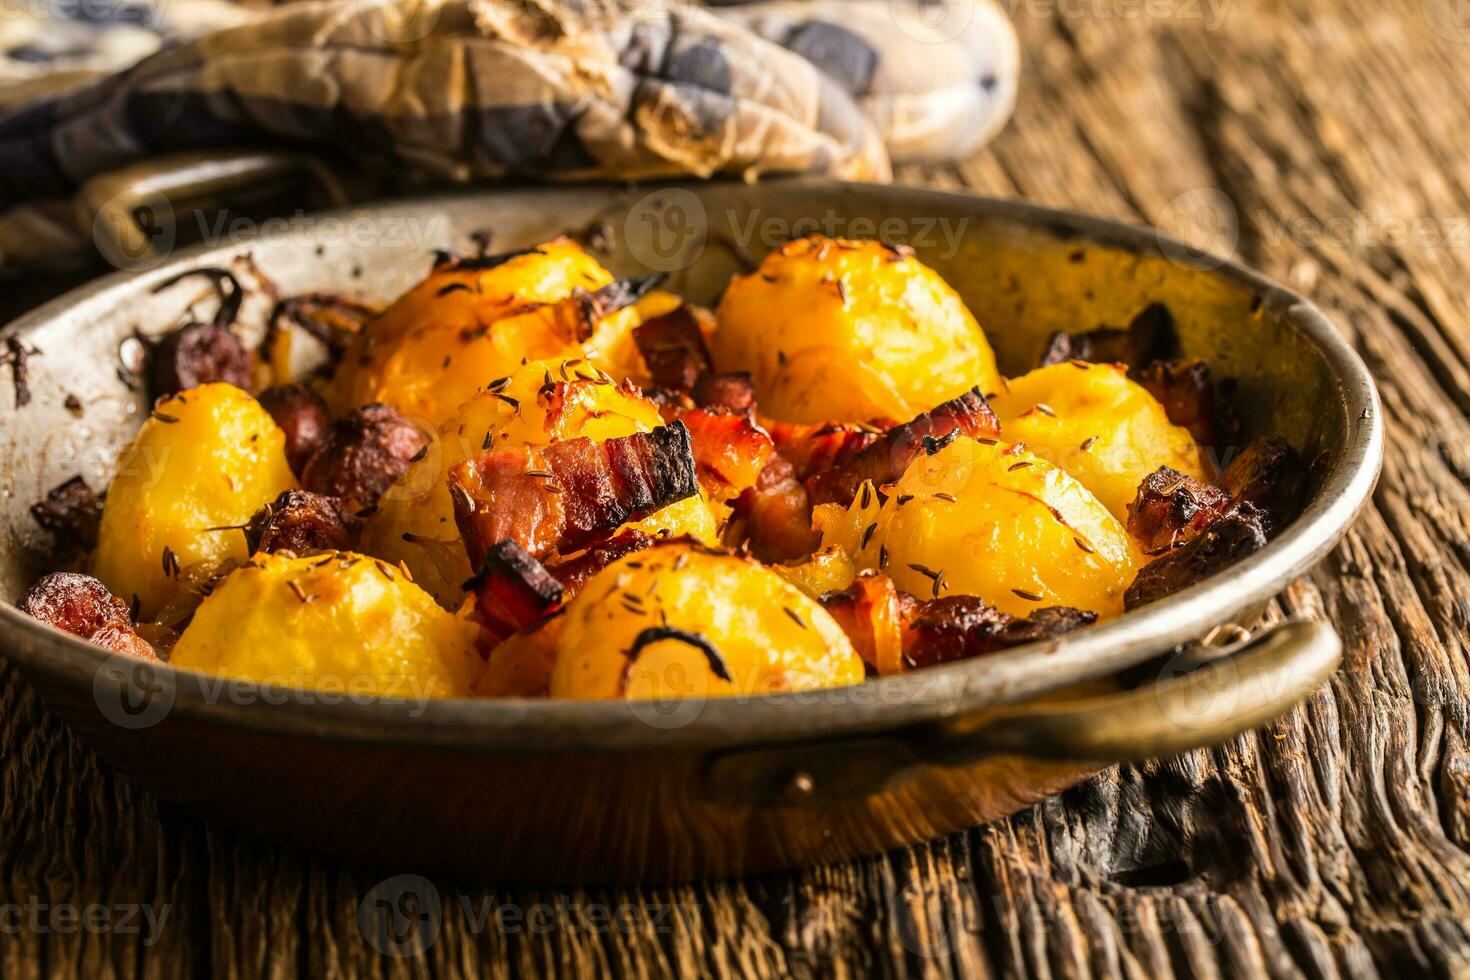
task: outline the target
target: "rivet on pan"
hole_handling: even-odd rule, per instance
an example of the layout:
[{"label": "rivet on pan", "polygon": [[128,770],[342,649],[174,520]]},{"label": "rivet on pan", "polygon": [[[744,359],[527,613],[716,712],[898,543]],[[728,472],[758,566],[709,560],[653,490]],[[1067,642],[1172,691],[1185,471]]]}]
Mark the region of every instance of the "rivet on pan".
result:
[{"label": "rivet on pan", "polygon": [[785,796],[790,799],[799,799],[810,795],[815,790],[815,780],[808,772],[798,771],[791,776],[785,787]]}]

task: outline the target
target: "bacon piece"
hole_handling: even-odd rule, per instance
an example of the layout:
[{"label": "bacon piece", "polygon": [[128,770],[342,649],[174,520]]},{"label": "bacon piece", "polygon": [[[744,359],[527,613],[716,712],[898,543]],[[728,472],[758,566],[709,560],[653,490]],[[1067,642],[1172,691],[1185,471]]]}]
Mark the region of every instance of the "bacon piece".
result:
[{"label": "bacon piece", "polygon": [[658,540],[654,536],[639,530],[630,528],[603,542],[591,546],[580,554],[553,564],[549,569],[565,589],[564,601],[579,592],[586,582],[603,569],[626,556],[653,546]]},{"label": "bacon piece", "polygon": [[1140,570],[1125,594],[1125,609],[1130,610],[1183,589],[1265,547],[1267,539],[1262,513],[1247,502],[1233,507],[1185,544],[1150,562]]},{"label": "bacon piece", "polygon": [[1164,465],[1144,479],[1133,503],[1129,505],[1128,531],[1149,556],[1162,554],[1189,541],[1227,511],[1231,503],[1229,494],[1214,485],[1202,483]]},{"label": "bacon piece", "polygon": [[508,539],[491,546],[475,577],[467,586],[475,592],[477,619],[483,627],[480,646],[485,651],[492,649],[511,635],[552,614],[579,591],[592,576],[621,558],[652,546],[657,541],[653,536],[631,528],[571,558],[548,566],[541,563],[513,540]]},{"label": "bacon piece", "polygon": [[690,306],[682,305],[669,313],[648,319],[633,330],[634,341],[643,357],[650,376],[657,386],[685,391],[691,390],[700,376],[711,372],[712,360],[697,318]]},{"label": "bacon piece", "polygon": [[490,647],[538,620],[558,606],[563,601],[564,587],[542,563],[529,554],[513,540],[505,539],[490,546],[471,585],[476,593],[476,613]]},{"label": "bacon piece", "polygon": [[813,505],[831,502],[846,504],[852,500],[863,483],[869,481],[878,487],[894,482],[921,453],[933,455],[959,435],[981,438],[997,438],[1000,432],[1000,423],[977,387],[887,431],[882,437],[839,464],[807,479],[807,489]]},{"label": "bacon piece", "polygon": [[428,444],[428,436],[413,422],[388,405],[373,403],[354,410],[336,421],[325,442],[305,465],[301,478],[303,485],[314,492],[344,499],[358,510],[371,510],[382,495],[422,453]]},{"label": "bacon piece", "polygon": [[763,420],[765,426],[771,434],[777,451],[792,464],[797,479],[804,481],[843,463],[880,439],[884,430],[875,426],[862,426],[840,423],[805,424]]},{"label": "bacon piece", "polygon": [[535,558],[579,550],[596,542],[627,521],[637,520],[697,492],[698,484],[688,428],[676,421],[648,432],[596,442],[586,438],[571,439],[542,449],[486,453],[455,465],[448,474],[457,522],[472,564],[478,567],[493,543],[512,538]]},{"label": "bacon piece", "polygon": [[1309,485],[1307,468],[1300,456],[1290,444],[1278,436],[1266,436],[1255,439],[1231,460],[1219,482],[1237,503],[1249,503],[1259,510],[1266,533],[1274,536],[1300,512]]},{"label": "bacon piece", "polygon": [[282,492],[273,502],[257,512],[245,526],[244,532],[250,553],[264,552],[271,553],[288,552],[300,556],[326,551],[348,551],[353,549],[363,521],[342,499],[294,489]]},{"label": "bacon piece", "polygon": [[676,416],[689,430],[699,481],[708,499],[723,502],[736,497],[756,483],[773,450],[771,436],[747,414],[694,409],[676,412]]},{"label": "bacon piece", "polygon": [[1168,308],[1160,303],[1153,303],[1137,314],[1126,329],[1103,326],[1088,332],[1073,334],[1057,331],[1050,336],[1038,366],[1046,366],[1072,360],[1100,363],[1122,363],[1134,369],[1140,369],[1156,360],[1166,360],[1178,355],[1179,341],[1173,318]]},{"label": "bacon piece", "polygon": [[773,453],[752,487],[744,492],[737,501],[734,511],[744,519],[750,547],[757,556],[768,561],[785,561],[804,557],[815,549],[821,537],[812,530],[812,507],[810,499],[791,462],[780,453]]},{"label": "bacon piece", "polygon": [[43,529],[51,534],[60,547],[88,551],[95,546],[102,513],[102,505],[97,496],[78,475],[51,489],[43,500],[30,507],[32,516]]},{"label": "bacon piece", "polygon": [[694,404],[702,409],[721,409],[732,412],[753,413],[756,405],[756,394],[750,374],[746,371],[712,374],[701,374],[692,387],[691,394]]},{"label": "bacon piece", "polygon": [[897,590],[891,578],[885,574],[868,571],[860,574],[847,589],[826,593],[820,597],[820,602],[847,634],[855,649],[869,668],[881,676],[900,672],[904,667],[902,642],[905,621],[913,616],[919,601],[909,594]]},{"label": "bacon piece", "polygon": [[78,573],[62,572],[44,576],[28,590],[17,605],[21,611],[43,622],[111,651],[155,662],[159,661],[156,650],[137,633],[129,607],[97,579]]},{"label": "bacon piece", "polygon": [[1028,618],[1018,618],[1002,612],[975,596],[949,596],[924,601],[896,589],[889,576],[869,571],[860,575],[848,589],[823,595],[820,602],[847,633],[859,655],[880,674],[885,675],[908,669],[947,663],[1061,635],[1096,622],[1096,613],[1065,607],[1048,607],[1034,611]]},{"label": "bacon piece", "polygon": [[311,457],[327,441],[332,425],[330,412],[323,398],[314,390],[302,384],[288,384],[269,388],[261,392],[256,398],[286,435],[285,449],[288,462],[293,472],[300,476]]},{"label": "bacon piece", "polygon": [[1201,359],[1156,361],[1145,366],[1138,372],[1137,381],[1161,403],[1170,422],[1189,430],[1196,442],[1203,447],[1220,447],[1222,431],[1216,400],[1216,390],[1208,365]]}]

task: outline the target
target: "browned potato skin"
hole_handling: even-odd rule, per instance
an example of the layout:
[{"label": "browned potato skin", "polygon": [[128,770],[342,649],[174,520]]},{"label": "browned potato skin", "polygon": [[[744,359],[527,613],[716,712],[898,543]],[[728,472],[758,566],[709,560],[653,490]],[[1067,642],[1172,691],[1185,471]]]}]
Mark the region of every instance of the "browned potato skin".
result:
[{"label": "browned potato skin", "polygon": [[679,542],[629,555],[595,575],[567,607],[556,628],[557,653],[549,684],[551,697],[578,699],[706,697],[817,689],[860,683],[865,675],[862,662],[845,633],[819,604],[783,577],[752,559],[714,553]]},{"label": "browned potato skin", "polygon": [[510,374],[526,359],[581,356],[589,347],[612,348],[636,325],[638,312],[629,308],[607,318],[586,345],[578,342],[564,322],[572,308],[553,305],[569,300],[575,290],[593,291],[612,282],[613,276],[577,244],[563,236],[490,268],[443,265],[367,323],[344,357],[333,385],[338,414],[373,401],[389,404],[432,429],[452,417],[460,405],[491,380]]},{"label": "browned potato skin", "polygon": [[221,676],[302,687],[405,698],[466,696],[483,667],[475,646],[477,627],[466,619],[442,609],[401,570],[357,554],[342,552],[321,556],[298,557],[259,554],[227,576],[202,603],[172,652],[171,665]]},{"label": "browned potato skin", "polygon": [[1123,526],[1074,478],[1020,447],[1001,443],[991,444],[961,437],[935,454],[918,457],[883,499],[875,490],[862,491],[849,509],[829,504],[816,508],[824,545],[840,545],[852,555],[857,568],[885,570],[902,590],[924,598],[974,594],[1012,616],[1025,617],[1046,606],[1066,606],[1112,616],[1122,612],[1125,591],[1141,557]]},{"label": "browned potato skin", "polygon": [[248,557],[242,528],[258,510],[297,484],[285,457],[285,435],[253,397],[232,385],[214,382],[162,400],[123,454],[106,498],[93,563],[94,574],[115,593],[127,599],[136,596],[142,619],[151,619],[183,591],[192,568]]},{"label": "browned potato skin", "polygon": [[711,347],[717,371],[750,371],[756,385],[763,415],[788,421],[807,422],[908,419],[976,385],[991,391],[998,379],[994,356],[981,328],[956,292],[909,251],[876,242],[814,237],[793,241],[767,256],[755,273],[734,278],[721,301]]},{"label": "browned potato skin", "polygon": [[1003,436],[1071,474],[1094,494],[1118,520],[1127,521],[1129,508],[1142,482],[1162,465],[1198,480],[1207,479],[1201,453],[1188,429],[1171,423],[1162,405],[1142,386],[1128,378],[1124,365],[1077,362],[1046,366],[1005,382],[989,401],[1001,421]]}]

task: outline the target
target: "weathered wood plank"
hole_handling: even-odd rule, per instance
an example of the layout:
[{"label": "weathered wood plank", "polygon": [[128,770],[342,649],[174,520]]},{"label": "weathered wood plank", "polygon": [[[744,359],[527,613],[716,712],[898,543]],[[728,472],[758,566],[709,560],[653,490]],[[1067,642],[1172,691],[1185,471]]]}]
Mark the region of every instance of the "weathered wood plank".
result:
[{"label": "weathered wood plank", "polygon": [[[1259,975],[1329,977],[1470,973],[1470,438],[1470,301],[1462,287],[1469,269],[1470,159],[1461,151],[1470,105],[1457,96],[1470,69],[1470,45],[1441,37],[1426,14],[1438,0],[1113,4],[1088,4],[1012,4],[1028,57],[1025,89],[1015,125],[989,150],[954,166],[905,169],[900,179],[1033,198],[1178,230],[1192,200],[1228,201],[1239,231],[1217,243],[1317,298],[1332,311],[1380,378],[1390,430],[1387,470],[1370,509],[1329,561],[1282,596],[1269,615],[1327,616],[1345,635],[1347,662],[1330,687],[1276,725],[1213,751],[1117,769],[1010,820],[888,857],[757,881],[650,890],[586,890],[567,895],[439,882],[445,924],[424,958],[380,957],[358,932],[357,912],[375,877],[200,827],[111,774],[42,709],[12,669],[0,667],[0,903],[169,909],[153,946],[141,934],[0,927],[0,976],[471,977],[520,974],[898,977]],[[483,927],[487,908],[550,906],[554,932]],[[631,929],[582,929],[578,910],[636,908]]]}]

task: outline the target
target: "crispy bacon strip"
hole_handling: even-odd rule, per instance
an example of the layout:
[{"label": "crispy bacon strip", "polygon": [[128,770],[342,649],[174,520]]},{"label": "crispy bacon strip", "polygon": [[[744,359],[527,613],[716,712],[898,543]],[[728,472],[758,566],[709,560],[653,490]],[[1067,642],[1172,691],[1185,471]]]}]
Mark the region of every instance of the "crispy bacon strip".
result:
[{"label": "crispy bacon strip", "polygon": [[1101,327],[1084,333],[1070,334],[1059,331],[1051,334],[1041,357],[1039,367],[1076,360],[1098,363],[1123,363],[1136,370],[1158,360],[1166,360],[1177,355],[1180,344],[1172,315],[1165,305],[1154,302],[1135,316],[1127,328]]},{"label": "crispy bacon strip", "polygon": [[838,423],[806,424],[761,420],[772,436],[777,451],[791,463],[797,478],[803,481],[842,464],[883,437],[884,427]]},{"label": "crispy bacon strip", "polygon": [[1045,607],[1022,619],[1002,612],[975,596],[949,596],[925,601],[897,589],[887,575],[870,571],[859,575],[850,588],[821,596],[821,603],[847,633],[861,657],[879,674],[886,675],[909,669],[947,663],[1061,635],[1096,622],[1096,613],[1065,607]]},{"label": "crispy bacon strip", "polygon": [[771,436],[747,414],[725,411],[694,409],[677,411],[674,416],[688,428],[700,483],[708,499],[721,502],[735,498],[747,489],[755,485],[773,450]]},{"label": "crispy bacon strip", "polygon": [[567,560],[547,566],[530,555],[513,540],[508,539],[492,545],[476,576],[467,586],[475,592],[477,620],[482,624],[481,650],[492,649],[509,636],[556,612],[561,605],[568,601],[599,571],[625,556],[652,546],[657,541],[653,536],[635,529],[630,529]]},{"label": "crispy bacon strip", "polygon": [[691,394],[694,404],[702,409],[747,413],[754,413],[756,405],[756,394],[750,374],[745,371],[713,374],[701,374],[692,387]]},{"label": "crispy bacon strip", "polygon": [[565,592],[563,585],[537,560],[511,538],[490,545],[476,578],[471,584],[475,591],[477,618],[484,630],[485,645],[492,646],[551,612],[562,602]]},{"label": "crispy bacon strip", "polygon": [[598,442],[585,438],[570,439],[542,449],[493,452],[466,460],[450,469],[449,483],[458,525],[473,566],[479,567],[493,544],[511,538],[536,558],[579,550],[597,542],[628,520],[637,520],[698,492],[696,468],[687,427],[677,421],[652,431]]},{"label": "crispy bacon strip", "polygon": [[1231,460],[1221,477],[1220,483],[1236,503],[1250,503],[1260,511],[1267,535],[1273,535],[1283,528],[1299,513],[1308,489],[1308,474],[1306,465],[1295,449],[1281,437],[1272,435],[1255,439]]},{"label": "crispy bacon strip", "polygon": [[694,312],[685,304],[669,313],[651,318],[634,329],[633,337],[653,381],[657,386],[689,392],[701,376],[711,371],[712,360]]},{"label": "crispy bacon strip", "polygon": [[1141,569],[1125,594],[1125,609],[1130,610],[1181,590],[1265,547],[1267,538],[1261,512],[1247,502],[1232,507],[1185,544],[1150,562]]},{"label": "crispy bacon strip", "polygon": [[791,462],[779,453],[773,453],[759,475],[754,486],[742,493],[735,506],[735,512],[743,519],[751,549],[758,557],[768,561],[785,561],[803,557],[814,551],[820,538],[812,529],[812,505],[806,489],[799,479]]},{"label": "crispy bacon strip", "polygon": [[155,662],[160,659],[152,646],[138,634],[129,607],[97,579],[78,573],[62,572],[44,576],[28,590],[18,604],[21,611],[43,622],[111,651]]},{"label": "crispy bacon strip", "polygon": [[1148,555],[1159,555],[1189,541],[1228,510],[1231,503],[1229,494],[1214,485],[1202,483],[1166,466],[1150,474],[1141,485],[1137,496],[1129,508],[1128,531]]},{"label": "crispy bacon strip", "polygon": [[1218,447],[1222,445],[1223,430],[1227,427],[1217,404],[1216,389],[1208,364],[1198,359],[1151,362],[1137,373],[1137,381],[1158,400],[1172,423],[1187,429],[1201,447]]},{"label": "crispy bacon strip", "polygon": [[977,387],[887,431],[884,435],[843,462],[808,479],[805,483],[813,505],[831,502],[846,504],[852,500],[863,483],[869,481],[879,487],[897,480],[913,460],[923,453],[933,455],[959,434],[979,438],[997,438],[1000,432],[1000,423]]}]

